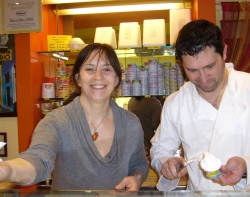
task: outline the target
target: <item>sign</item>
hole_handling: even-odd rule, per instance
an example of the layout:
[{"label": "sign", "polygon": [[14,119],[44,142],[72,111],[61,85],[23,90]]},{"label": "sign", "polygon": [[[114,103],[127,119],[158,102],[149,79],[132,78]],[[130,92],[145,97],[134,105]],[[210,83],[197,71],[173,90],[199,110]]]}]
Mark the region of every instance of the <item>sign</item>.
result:
[{"label": "sign", "polygon": [[2,1],[0,0],[0,34],[3,34],[3,28],[2,21],[3,17],[2,12]]},{"label": "sign", "polygon": [[0,50],[0,61],[12,60],[12,49],[8,49],[6,50]]},{"label": "sign", "polygon": [[48,47],[48,51],[69,51],[70,49],[68,45],[69,43],[72,38],[72,36],[70,35],[48,35],[47,38]]},{"label": "sign", "polygon": [[2,31],[1,30],[0,33],[5,34],[27,33],[34,32],[41,32],[42,30],[42,4],[41,0],[0,0],[1,1],[0,5],[1,11],[0,18],[3,20],[1,21]]}]

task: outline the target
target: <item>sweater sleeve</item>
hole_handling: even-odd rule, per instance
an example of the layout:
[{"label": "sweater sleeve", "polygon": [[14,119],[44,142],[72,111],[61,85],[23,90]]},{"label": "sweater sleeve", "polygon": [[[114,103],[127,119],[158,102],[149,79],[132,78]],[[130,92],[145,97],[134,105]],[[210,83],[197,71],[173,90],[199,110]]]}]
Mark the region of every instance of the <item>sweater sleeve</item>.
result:
[{"label": "sweater sleeve", "polygon": [[131,137],[132,142],[135,147],[135,149],[131,156],[131,158],[129,164],[129,174],[127,175],[131,175],[136,172],[141,172],[144,176],[144,180],[142,181],[145,181],[148,175],[149,170],[147,157],[146,156],[144,146],[144,141],[143,132],[140,121],[139,120],[135,115],[132,115],[134,120],[129,120],[128,129],[128,131],[132,131],[133,133],[133,137]]},{"label": "sweater sleeve", "polygon": [[53,119],[56,119],[54,113],[50,113],[45,116],[45,118],[40,121],[36,127],[34,133],[33,132],[31,143],[29,148],[24,152],[20,153],[18,157],[24,159],[29,162],[33,165],[36,171],[36,177],[33,183],[32,184],[42,181],[46,179],[50,176],[53,169],[57,151],[58,149],[59,138],[58,135],[58,126]]}]

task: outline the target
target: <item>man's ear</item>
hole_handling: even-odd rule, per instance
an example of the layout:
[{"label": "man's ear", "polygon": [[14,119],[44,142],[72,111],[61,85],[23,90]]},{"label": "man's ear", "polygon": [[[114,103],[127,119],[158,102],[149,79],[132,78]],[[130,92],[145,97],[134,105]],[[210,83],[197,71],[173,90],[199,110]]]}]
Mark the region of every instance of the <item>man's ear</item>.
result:
[{"label": "man's ear", "polygon": [[227,45],[225,44],[223,52],[223,56],[224,62],[226,60],[227,56]]}]

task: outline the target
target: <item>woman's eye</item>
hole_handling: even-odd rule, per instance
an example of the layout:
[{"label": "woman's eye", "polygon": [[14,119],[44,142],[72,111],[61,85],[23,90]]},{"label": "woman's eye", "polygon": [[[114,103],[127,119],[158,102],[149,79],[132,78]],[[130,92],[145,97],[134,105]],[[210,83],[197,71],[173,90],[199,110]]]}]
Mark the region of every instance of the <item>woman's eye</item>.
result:
[{"label": "woman's eye", "polygon": [[92,68],[85,68],[86,71],[91,72],[95,70]]},{"label": "woman's eye", "polygon": [[104,68],[103,70],[104,72],[108,72],[112,70],[109,68]]}]

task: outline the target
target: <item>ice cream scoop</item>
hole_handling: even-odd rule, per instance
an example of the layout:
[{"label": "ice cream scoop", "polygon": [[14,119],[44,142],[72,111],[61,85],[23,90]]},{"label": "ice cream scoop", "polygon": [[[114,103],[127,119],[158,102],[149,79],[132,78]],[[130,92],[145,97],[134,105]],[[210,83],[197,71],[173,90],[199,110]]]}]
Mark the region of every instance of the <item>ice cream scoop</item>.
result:
[{"label": "ice cream scoop", "polygon": [[204,154],[200,154],[196,156],[191,158],[192,159],[189,159],[184,163],[177,166],[177,172],[178,172],[185,167],[191,163],[192,163],[200,159],[200,157]]},{"label": "ice cream scoop", "polygon": [[208,152],[205,152],[202,160],[200,161],[200,165],[204,172],[204,174],[207,178],[212,179],[217,178],[219,177],[221,173],[220,170],[221,164],[221,160],[215,157],[215,156]]}]

